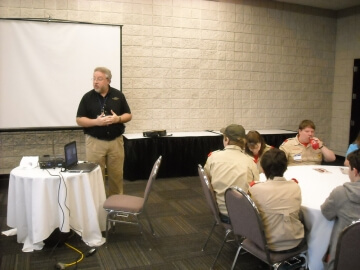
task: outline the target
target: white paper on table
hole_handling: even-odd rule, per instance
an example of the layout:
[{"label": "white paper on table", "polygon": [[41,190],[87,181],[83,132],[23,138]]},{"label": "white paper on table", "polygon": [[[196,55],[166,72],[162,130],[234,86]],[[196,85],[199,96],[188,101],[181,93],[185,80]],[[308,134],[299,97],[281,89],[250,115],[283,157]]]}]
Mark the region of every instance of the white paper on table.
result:
[{"label": "white paper on table", "polygon": [[21,159],[19,167],[25,169],[29,169],[34,168],[38,166],[39,156],[23,156],[23,158]]},{"label": "white paper on table", "polygon": [[349,168],[347,167],[340,167],[340,169],[343,174],[347,174],[347,176],[349,172]]}]

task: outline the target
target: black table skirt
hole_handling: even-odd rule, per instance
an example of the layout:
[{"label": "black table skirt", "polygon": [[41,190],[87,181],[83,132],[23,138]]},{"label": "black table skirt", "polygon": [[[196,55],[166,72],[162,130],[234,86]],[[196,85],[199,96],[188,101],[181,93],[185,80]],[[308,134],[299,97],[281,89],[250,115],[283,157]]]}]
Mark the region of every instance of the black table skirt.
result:
[{"label": "black table skirt", "polygon": [[[131,181],[141,179],[148,179],[153,165],[157,158],[161,155],[163,156],[161,165],[158,174],[158,178],[179,177],[193,176],[197,175],[197,164],[204,165],[210,152],[223,148],[222,134],[218,136],[179,137],[162,137],[152,138],[130,139],[124,138],[125,159],[124,164],[124,179]],[[262,134],[267,144],[271,145],[278,148],[284,140],[290,137],[294,137],[296,133],[274,134]]]},{"label": "black table skirt", "polygon": [[127,140],[129,139],[124,138],[125,155],[124,170],[124,179],[128,180],[145,179],[149,177],[152,167],[157,158],[162,154],[162,163],[159,170],[158,175],[159,178],[171,177],[192,176],[197,174],[197,164],[205,164],[208,154],[212,151],[223,148],[222,136],[214,136],[202,137],[164,137]]}]

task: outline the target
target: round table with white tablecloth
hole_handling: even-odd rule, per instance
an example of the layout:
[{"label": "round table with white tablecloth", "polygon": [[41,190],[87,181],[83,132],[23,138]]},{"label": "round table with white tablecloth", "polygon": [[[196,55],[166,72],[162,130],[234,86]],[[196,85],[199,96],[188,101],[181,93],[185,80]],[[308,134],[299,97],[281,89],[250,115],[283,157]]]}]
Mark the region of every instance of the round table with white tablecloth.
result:
[{"label": "round table with white tablecloth", "polygon": [[308,247],[308,256],[309,268],[312,270],[322,270],[323,268],[322,258],[326,251],[329,244],[334,221],[329,221],[322,215],[320,207],[334,188],[350,181],[347,172],[348,168],[336,166],[328,166],[307,165],[303,166],[289,166],[284,175],[286,179],[296,178],[300,186],[302,194],[302,209],[305,221],[305,225],[308,231],[307,239]]},{"label": "round table with white tablecloth", "polygon": [[68,232],[72,229],[81,236],[84,242],[91,246],[97,246],[102,245],[105,241],[101,232],[105,230],[106,220],[106,212],[103,208],[103,203],[106,198],[102,174],[99,166],[89,173],[75,173],[61,172],[59,168],[55,169],[42,169],[38,168],[24,169],[19,167],[12,170],[10,174],[8,195],[7,216],[7,225],[17,229],[17,242],[24,243],[23,250],[25,252],[42,249],[44,240],[57,228],[64,232]]}]

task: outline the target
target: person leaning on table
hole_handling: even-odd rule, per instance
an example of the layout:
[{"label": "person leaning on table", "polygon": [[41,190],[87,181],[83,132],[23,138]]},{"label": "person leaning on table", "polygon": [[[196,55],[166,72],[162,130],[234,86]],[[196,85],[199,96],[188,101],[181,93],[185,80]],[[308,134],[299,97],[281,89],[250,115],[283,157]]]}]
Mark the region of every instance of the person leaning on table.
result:
[{"label": "person leaning on table", "polygon": [[208,156],[204,169],[210,181],[215,193],[220,213],[220,217],[223,222],[230,223],[224,197],[226,191],[229,187],[236,186],[241,187],[246,193],[248,190],[250,182],[259,180],[259,173],[255,163],[253,161],[250,156],[246,155],[244,150],[245,142],[245,129],[240,125],[232,124],[220,130],[223,135],[223,139],[224,149],[211,152]]},{"label": "person leaning on table", "polygon": [[[335,161],[336,157],[333,151],[326,147],[322,141],[318,138],[314,136],[315,128],[315,124],[310,120],[304,120],[299,124],[298,133],[296,137],[285,140],[279,148],[281,150],[285,152],[288,162],[288,166],[297,165],[320,165],[323,159],[327,162],[331,162]],[[309,140],[313,140],[318,143],[318,148],[315,150]]]},{"label": "person leaning on table", "polygon": [[262,156],[264,153],[273,148],[272,146],[266,144],[265,140],[264,139],[258,131],[252,130],[247,133],[246,138],[245,152],[250,156],[252,157],[255,163],[256,163],[260,173],[262,172],[260,164]]},{"label": "person leaning on table", "polygon": [[283,175],[287,168],[287,160],[284,152],[276,148],[272,148],[263,155],[261,162],[261,166],[268,181],[254,184],[249,188],[249,193],[251,197],[258,209],[264,225],[265,236],[270,250],[275,251],[283,251],[295,248],[301,244],[304,240],[304,226],[301,220],[301,205],[302,199],[301,194],[301,190],[296,180],[286,180]]},{"label": "person leaning on table", "polygon": [[[332,231],[330,242],[329,251],[324,257],[324,264],[326,269],[331,270],[334,268],[334,262],[338,238],[342,230],[356,220],[360,219],[360,150],[356,150],[348,155],[349,167],[349,176],[350,182],[345,183],[341,186],[336,187],[330,194],[329,196],[321,206],[321,211],[327,220],[336,220]],[[354,241],[360,241],[359,239],[354,239]]]}]

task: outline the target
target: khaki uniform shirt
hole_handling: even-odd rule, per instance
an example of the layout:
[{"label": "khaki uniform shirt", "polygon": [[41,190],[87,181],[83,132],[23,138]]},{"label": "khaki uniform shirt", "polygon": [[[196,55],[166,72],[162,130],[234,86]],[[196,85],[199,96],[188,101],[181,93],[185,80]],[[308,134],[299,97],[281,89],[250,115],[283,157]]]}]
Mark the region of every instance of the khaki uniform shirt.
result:
[{"label": "khaki uniform shirt", "polygon": [[211,153],[208,158],[204,167],[204,169],[208,176],[214,190],[220,212],[225,215],[228,215],[225,203],[225,197],[224,199],[225,192],[229,187],[236,186],[241,188],[246,192],[248,191],[249,183],[254,180],[259,181],[259,173],[255,163],[239,146],[233,145],[227,145],[223,150],[219,150]]},{"label": "khaki uniform shirt", "polygon": [[288,166],[299,165],[320,165],[323,158],[322,153],[320,149],[314,150],[310,143],[306,146],[299,142],[298,136],[285,140],[279,148],[280,150],[284,151],[288,160]]},{"label": "khaki uniform shirt", "polygon": [[256,184],[249,189],[249,192],[260,213],[264,225],[265,235],[270,250],[277,251],[292,249],[299,245],[304,237],[304,227],[300,220],[299,215],[301,204],[301,190],[297,183],[293,181],[288,181],[282,177],[276,177],[272,180],[269,180],[265,182]]}]

